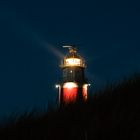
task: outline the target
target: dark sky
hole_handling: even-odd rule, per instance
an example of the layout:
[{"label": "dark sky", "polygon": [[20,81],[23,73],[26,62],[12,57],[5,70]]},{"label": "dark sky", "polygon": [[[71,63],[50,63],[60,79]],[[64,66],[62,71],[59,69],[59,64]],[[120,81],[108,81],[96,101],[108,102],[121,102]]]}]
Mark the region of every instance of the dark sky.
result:
[{"label": "dark sky", "polygon": [[33,108],[42,108],[55,103],[57,92],[54,86],[61,77],[61,72],[59,68],[60,57],[68,51],[60,47],[63,45],[77,45],[79,49],[79,53],[86,59],[87,67],[86,73],[89,80],[92,84],[92,89],[95,90],[108,84],[121,79],[126,76],[140,72],[140,9],[139,7],[140,3],[127,1],[88,1],[59,1],[42,1],[26,0],[22,1],[18,0],[17,1],[11,0],[4,0],[0,2],[0,116],[8,115],[12,112],[24,112],[25,110],[29,110]]}]

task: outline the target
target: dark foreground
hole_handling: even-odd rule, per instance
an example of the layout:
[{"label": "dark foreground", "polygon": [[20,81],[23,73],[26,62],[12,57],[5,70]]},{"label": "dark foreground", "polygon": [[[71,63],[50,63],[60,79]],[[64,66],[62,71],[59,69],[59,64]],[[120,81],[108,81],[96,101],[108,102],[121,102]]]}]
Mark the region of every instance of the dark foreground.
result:
[{"label": "dark foreground", "polygon": [[12,121],[4,127],[0,129],[0,140],[59,140],[98,140],[105,139],[109,140],[130,139],[140,139],[140,95],[139,97],[140,91],[140,75],[125,82],[123,82],[119,85],[113,87],[111,86],[105,90],[95,94],[93,98],[86,103],[79,103],[72,105],[66,107],[53,112],[47,113],[39,116],[29,115],[22,117],[17,120]]}]

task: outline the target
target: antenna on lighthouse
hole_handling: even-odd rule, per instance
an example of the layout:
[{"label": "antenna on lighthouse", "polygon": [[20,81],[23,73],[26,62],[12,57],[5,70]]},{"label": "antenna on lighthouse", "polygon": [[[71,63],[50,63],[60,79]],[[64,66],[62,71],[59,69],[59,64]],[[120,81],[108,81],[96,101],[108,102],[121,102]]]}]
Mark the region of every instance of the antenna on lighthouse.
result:
[{"label": "antenna on lighthouse", "polygon": [[66,48],[68,48],[69,49],[69,53],[76,53],[77,51],[76,47],[70,46],[71,45],[66,45],[61,47]]},{"label": "antenna on lighthouse", "polygon": [[69,48],[69,49],[74,47],[72,46],[66,45],[61,47],[65,48]]}]

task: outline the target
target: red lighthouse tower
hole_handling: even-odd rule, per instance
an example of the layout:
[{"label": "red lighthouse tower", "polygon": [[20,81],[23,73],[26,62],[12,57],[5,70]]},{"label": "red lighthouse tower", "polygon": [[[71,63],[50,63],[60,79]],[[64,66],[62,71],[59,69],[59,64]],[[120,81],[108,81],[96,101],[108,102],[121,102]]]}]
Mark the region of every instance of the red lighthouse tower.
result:
[{"label": "red lighthouse tower", "polygon": [[76,48],[75,48],[71,46],[62,46],[64,47],[69,49],[69,50],[68,54],[64,57],[61,63],[60,67],[62,70],[62,80],[59,85],[56,85],[57,88],[59,88],[59,104],[61,105],[65,105],[71,103],[73,103],[77,101],[86,101],[88,96],[88,92],[87,92],[89,84],[88,83],[86,78],[85,77],[85,68],[86,68],[85,64],[85,60],[79,55],[78,54]]}]

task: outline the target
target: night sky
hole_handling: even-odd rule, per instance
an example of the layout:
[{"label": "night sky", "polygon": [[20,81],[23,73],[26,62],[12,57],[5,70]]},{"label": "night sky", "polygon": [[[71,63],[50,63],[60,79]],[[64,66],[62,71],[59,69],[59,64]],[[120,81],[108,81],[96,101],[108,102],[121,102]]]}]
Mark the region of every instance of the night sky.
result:
[{"label": "night sky", "polygon": [[0,117],[7,116],[12,113],[22,113],[27,110],[31,110],[34,108],[41,109],[56,103],[57,91],[54,86],[61,78],[61,72],[59,68],[60,58],[67,53],[67,50],[62,48],[62,45],[74,45],[78,46],[79,54],[85,58],[87,66],[86,74],[91,84],[92,91],[102,88],[106,85],[120,80],[127,76],[140,72],[140,10],[138,2],[122,1],[118,2],[106,1],[72,1],[42,1],[26,0],[22,1],[18,0],[16,1],[12,0],[7,1],[0,1]]}]

